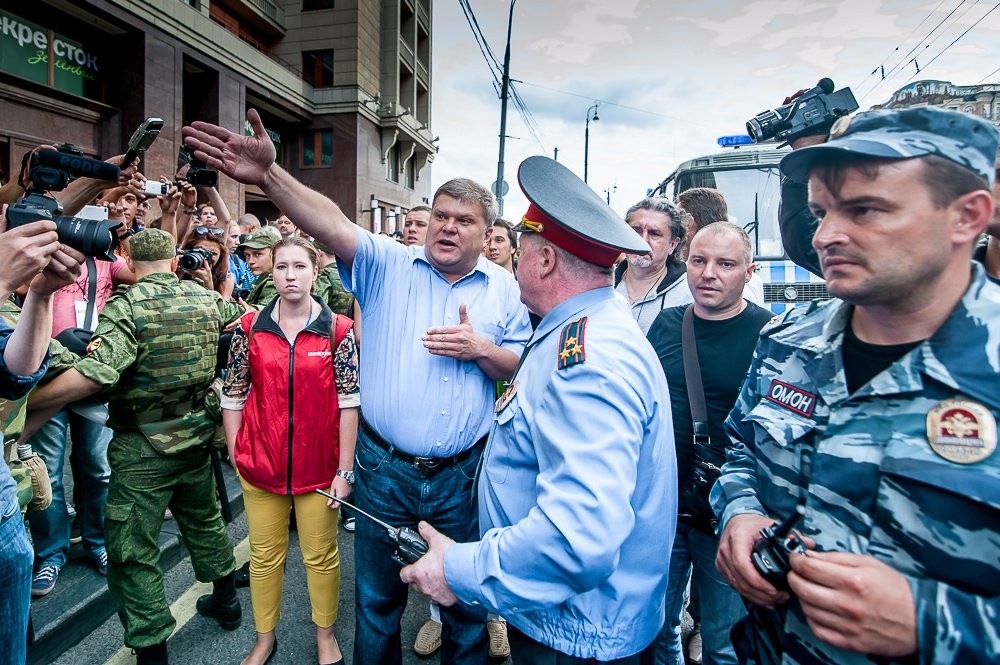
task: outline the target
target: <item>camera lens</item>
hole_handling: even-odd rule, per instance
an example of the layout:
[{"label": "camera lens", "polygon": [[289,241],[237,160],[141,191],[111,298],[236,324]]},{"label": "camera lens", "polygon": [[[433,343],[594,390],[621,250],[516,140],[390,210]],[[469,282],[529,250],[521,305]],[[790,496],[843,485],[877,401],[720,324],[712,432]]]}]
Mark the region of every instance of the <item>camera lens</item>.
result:
[{"label": "camera lens", "polygon": [[57,227],[57,234],[60,242],[73,248],[88,256],[92,256],[97,259],[111,261],[115,259],[113,251],[118,244],[117,229],[122,226],[122,222],[117,220],[92,220],[69,216],[57,216],[53,218]]},{"label": "camera lens", "polygon": [[193,272],[201,268],[206,263],[206,252],[198,247],[184,252],[180,256],[178,265],[181,270],[185,272]]},{"label": "camera lens", "polygon": [[746,127],[748,134],[756,144],[774,137],[777,131],[781,118],[774,110],[767,110],[746,122]]}]

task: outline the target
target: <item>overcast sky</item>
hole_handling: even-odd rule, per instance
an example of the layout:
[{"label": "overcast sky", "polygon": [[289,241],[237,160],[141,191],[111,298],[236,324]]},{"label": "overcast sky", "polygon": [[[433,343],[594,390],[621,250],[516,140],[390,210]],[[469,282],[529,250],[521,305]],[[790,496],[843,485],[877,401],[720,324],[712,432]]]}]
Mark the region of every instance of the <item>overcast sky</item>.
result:
[{"label": "overcast sky", "polygon": [[[557,152],[559,161],[583,176],[585,118],[588,107],[597,102],[600,121],[590,123],[589,184],[599,193],[618,187],[611,194],[612,207],[622,213],[668,175],[683,160],[720,150],[715,141],[721,135],[745,133],[744,121],[763,110],[779,105],[786,94],[830,76],[839,88],[850,85],[864,110],[883,101],[908,82],[925,79],[947,80],[962,85],[1000,81],[1000,11],[997,0],[930,0],[926,2],[895,0],[703,0],[699,3],[658,0],[517,0],[513,19],[511,76],[537,127],[537,141],[513,105],[508,108],[505,178],[511,189],[505,201],[505,218],[519,221],[527,204],[517,185],[516,168],[527,156]],[[467,176],[488,186],[496,179],[500,105],[491,74],[457,0],[434,0],[432,128],[441,148],[432,165],[432,189],[451,177]],[[506,0],[470,0],[475,16],[498,61],[502,63],[509,5]],[[887,80],[869,73],[884,64]],[[948,44],[979,20],[983,19],[952,46]],[[921,72],[905,62],[916,56]]]}]

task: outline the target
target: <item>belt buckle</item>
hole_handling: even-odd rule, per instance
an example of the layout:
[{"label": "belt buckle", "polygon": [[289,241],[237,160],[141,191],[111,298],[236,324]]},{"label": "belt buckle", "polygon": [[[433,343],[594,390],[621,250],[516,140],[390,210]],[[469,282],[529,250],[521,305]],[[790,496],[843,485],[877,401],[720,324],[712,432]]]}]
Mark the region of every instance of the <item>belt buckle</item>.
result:
[{"label": "belt buckle", "polygon": [[441,464],[443,460],[441,458],[425,457],[415,457],[413,464],[417,470],[426,475],[437,469]]}]

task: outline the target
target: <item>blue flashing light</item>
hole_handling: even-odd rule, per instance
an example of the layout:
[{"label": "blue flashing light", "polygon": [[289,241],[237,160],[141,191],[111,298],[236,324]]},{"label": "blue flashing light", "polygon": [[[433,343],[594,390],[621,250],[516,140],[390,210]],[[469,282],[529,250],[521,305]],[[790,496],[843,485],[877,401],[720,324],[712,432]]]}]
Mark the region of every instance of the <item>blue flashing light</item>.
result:
[{"label": "blue flashing light", "polygon": [[733,135],[729,136],[718,137],[717,142],[720,147],[732,147],[746,145],[752,145],[754,140],[748,135]]}]

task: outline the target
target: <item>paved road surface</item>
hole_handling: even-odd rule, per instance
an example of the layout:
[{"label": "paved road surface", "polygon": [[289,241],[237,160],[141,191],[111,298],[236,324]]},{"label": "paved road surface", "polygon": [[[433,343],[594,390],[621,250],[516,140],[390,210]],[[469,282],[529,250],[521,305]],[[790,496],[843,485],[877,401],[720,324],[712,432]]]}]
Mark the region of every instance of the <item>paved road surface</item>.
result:
[{"label": "paved road surface", "polygon": [[[165,576],[166,594],[179,625],[168,643],[171,664],[198,665],[238,664],[252,646],[255,636],[250,605],[249,589],[238,590],[245,614],[241,628],[231,632],[224,631],[213,621],[197,615],[194,606],[198,596],[211,590],[210,585],[196,584],[189,559],[185,559]],[[311,622],[304,570],[296,536],[292,533],[285,581],[281,620],[277,628],[279,650],[271,665],[284,665],[316,662],[313,624]],[[87,638],[58,659],[55,665],[78,665],[85,663],[131,664],[136,661],[129,650],[122,647],[123,630],[117,616],[113,616]],[[340,531],[341,577],[340,613],[337,623],[337,636],[347,664],[351,663],[354,632],[354,567],[353,534]],[[403,622],[403,663],[410,664],[438,665],[438,655],[423,659],[413,654],[412,645],[417,631],[427,616],[427,600],[412,591]],[[228,529],[235,544],[238,563],[246,561],[249,555],[245,514],[241,515]]]}]

